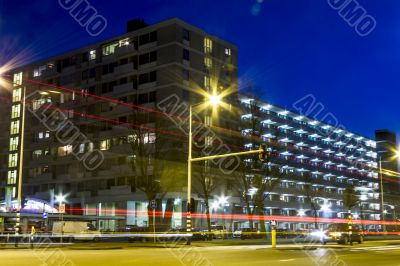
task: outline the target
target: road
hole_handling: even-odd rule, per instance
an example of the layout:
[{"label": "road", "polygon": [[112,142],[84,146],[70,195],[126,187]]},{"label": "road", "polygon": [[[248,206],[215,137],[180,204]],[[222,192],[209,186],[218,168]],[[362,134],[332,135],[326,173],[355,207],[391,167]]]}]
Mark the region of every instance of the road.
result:
[{"label": "road", "polygon": [[392,243],[383,241],[372,244],[356,245],[352,247],[341,247],[330,245],[319,248],[302,249],[298,246],[288,245],[273,251],[269,246],[219,246],[201,247],[179,246],[172,248],[129,248],[102,250],[74,250],[70,247],[61,249],[22,249],[18,250],[10,249],[0,250],[1,266],[32,266],[41,265],[52,266],[93,265],[97,266],[108,265],[155,265],[159,266],[180,265],[213,266],[222,265],[237,266],[248,265],[294,265],[298,266],[305,265],[332,265],[339,266],[346,265],[350,266],[355,265],[387,265],[396,266],[400,265],[400,242]]}]

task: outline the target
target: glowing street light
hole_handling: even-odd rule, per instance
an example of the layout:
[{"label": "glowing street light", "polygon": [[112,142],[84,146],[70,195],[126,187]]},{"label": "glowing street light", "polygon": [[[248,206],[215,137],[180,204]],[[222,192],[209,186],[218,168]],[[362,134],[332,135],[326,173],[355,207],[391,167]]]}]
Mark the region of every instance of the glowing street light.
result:
[{"label": "glowing street light", "polygon": [[299,210],[298,211],[298,216],[305,216],[306,215],[305,210],[301,209]]},{"label": "glowing street light", "polygon": [[210,95],[209,98],[210,104],[213,106],[218,106],[220,104],[221,100],[221,96],[219,95],[212,94],[214,95]]}]

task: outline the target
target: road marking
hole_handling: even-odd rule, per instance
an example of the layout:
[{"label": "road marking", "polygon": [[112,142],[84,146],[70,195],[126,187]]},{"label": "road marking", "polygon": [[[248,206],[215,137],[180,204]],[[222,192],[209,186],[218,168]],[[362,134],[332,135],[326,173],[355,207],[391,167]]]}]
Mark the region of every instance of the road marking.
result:
[{"label": "road marking", "polygon": [[288,259],[284,260],[278,260],[281,262],[288,262],[296,260],[294,259]]}]

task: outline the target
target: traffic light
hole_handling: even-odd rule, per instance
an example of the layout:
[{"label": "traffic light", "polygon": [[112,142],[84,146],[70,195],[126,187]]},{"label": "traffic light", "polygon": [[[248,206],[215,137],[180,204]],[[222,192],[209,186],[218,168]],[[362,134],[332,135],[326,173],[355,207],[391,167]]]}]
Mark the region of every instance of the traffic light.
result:
[{"label": "traffic light", "polygon": [[259,157],[260,161],[264,161],[266,160],[268,155],[267,148],[266,144],[261,144],[260,147]]}]

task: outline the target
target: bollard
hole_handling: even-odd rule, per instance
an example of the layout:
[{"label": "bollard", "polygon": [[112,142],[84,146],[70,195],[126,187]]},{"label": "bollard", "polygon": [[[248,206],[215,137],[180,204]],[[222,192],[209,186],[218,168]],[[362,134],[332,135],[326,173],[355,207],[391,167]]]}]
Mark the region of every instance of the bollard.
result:
[{"label": "bollard", "polygon": [[276,243],[277,245],[276,240],[276,229],[277,228],[273,227],[271,232],[272,248],[276,248]]}]

